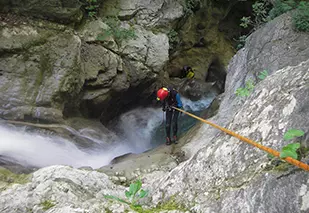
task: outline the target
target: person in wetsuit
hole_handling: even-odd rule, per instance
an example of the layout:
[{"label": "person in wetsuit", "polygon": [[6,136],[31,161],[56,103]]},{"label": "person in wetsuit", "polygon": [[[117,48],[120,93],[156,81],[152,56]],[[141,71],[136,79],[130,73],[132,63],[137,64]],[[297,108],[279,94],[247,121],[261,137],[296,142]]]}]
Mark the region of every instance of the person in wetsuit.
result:
[{"label": "person in wetsuit", "polygon": [[183,69],[182,67],[180,78],[182,78],[193,79],[195,75],[194,70],[192,67],[185,65],[184,67],[183,65]]},{"label": "person in wetsuit", "polygon": [[[166,121],[165,125],[166,131],[166,145],[170,145],[173,141],[175,144],[179,143],[177,141],[178,121],[179,111],[176,110],[171,107],[183,108],[182,107],[182,102],[179,94],[175,89],[171,88],[161,87],[157,92],[157,100],[162,102],[162,110],[166,112]],[[172,125],[173,125],[173,140],[172,142],[171,140],[170,133]]]}]

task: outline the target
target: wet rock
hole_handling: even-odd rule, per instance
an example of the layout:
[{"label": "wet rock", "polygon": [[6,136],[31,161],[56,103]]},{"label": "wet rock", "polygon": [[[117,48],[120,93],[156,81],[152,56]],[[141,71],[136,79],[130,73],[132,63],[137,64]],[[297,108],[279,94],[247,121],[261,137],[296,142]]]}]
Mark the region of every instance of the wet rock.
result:
[{"label": "wet rock", "polygon": [[188,80],[183,83],[180,89],[181,94],[190,99],[194,101],[200,100],[208,94],[215,83],[216,82],[211,83],[196,79],[190,79],[192,80]]}]

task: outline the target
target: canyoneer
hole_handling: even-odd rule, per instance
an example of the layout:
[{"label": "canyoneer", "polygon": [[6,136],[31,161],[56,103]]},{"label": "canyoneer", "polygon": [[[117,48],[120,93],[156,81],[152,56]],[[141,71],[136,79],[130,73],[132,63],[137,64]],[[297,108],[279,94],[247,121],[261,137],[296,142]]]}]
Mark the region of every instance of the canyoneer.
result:
[{"label": "canyoneer", "polygon": [[194,73],[195,70],[191,67],[186,65],[184,66],[183,67],[181,71],[181,75],[180,78],[182,78],[193,79],[195,75],[195,71]]},{"label": "canyoneer", "polygon": [[[183,108],[179,93],[173,88],[161,87],[157,92],[157,100],[162,102],[162,109],[166,114],[166,120],[165,124],[166,134],[166,145],[170,145],[173,142],[176,144],[178,143],[177,139],[178,121],[179,111],[176,110],[171,107]],[[173,141],[171,139],[170,135],[171,127],[173,124]]]}]

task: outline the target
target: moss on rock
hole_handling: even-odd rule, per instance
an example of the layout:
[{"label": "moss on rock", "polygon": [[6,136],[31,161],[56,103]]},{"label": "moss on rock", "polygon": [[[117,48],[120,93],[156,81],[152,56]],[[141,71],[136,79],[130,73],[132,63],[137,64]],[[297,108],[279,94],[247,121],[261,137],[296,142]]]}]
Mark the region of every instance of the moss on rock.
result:
[{"label": "moss on rock", "polygon": [[24,184],[30,181],[31,175],[29,174],[16,174],[12,172],[7,169],[0,167],[0,191],[7,189],[9,187],[14,184]]}]

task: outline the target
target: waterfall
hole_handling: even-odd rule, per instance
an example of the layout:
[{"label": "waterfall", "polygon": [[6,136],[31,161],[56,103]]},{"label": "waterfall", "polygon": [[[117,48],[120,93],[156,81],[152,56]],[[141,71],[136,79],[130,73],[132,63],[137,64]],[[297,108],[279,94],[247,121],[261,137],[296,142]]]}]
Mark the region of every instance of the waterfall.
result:
[{"label": "waterfall", "polygon": [[[163,143],[160,134],[164,134],[162,130],[164,125],[163,122],[163,114],[161,108],[137,108],[121,115],[114,130],[119,139],[111,144],[106,141],[100,141],[96,138],[92,138],[88,135],[84,136],[100,145],[81,149],[72,141],[58,136],[27,132],[24,128],[0,126],[0,159],[8,159],[24,166],[28,166],[43,167],[58,164],[69,165],[74,167],[89,166],[96,168],[109,164],[111,160],[118,156],[129,153],[140,153],[150,149]],[[184,109],[191,111],[199,111],[208,107],[213,97],[194,102],[187,99],[183,99]],[[180,118],[180,123],[185,124],[181,120],[186,120],[183,114]],[[75,134],[83,136],[83,130]],[[161,133],[157,135],[158,129],[161,129]],[[71,128],[71,132],[75,132]]]}]

